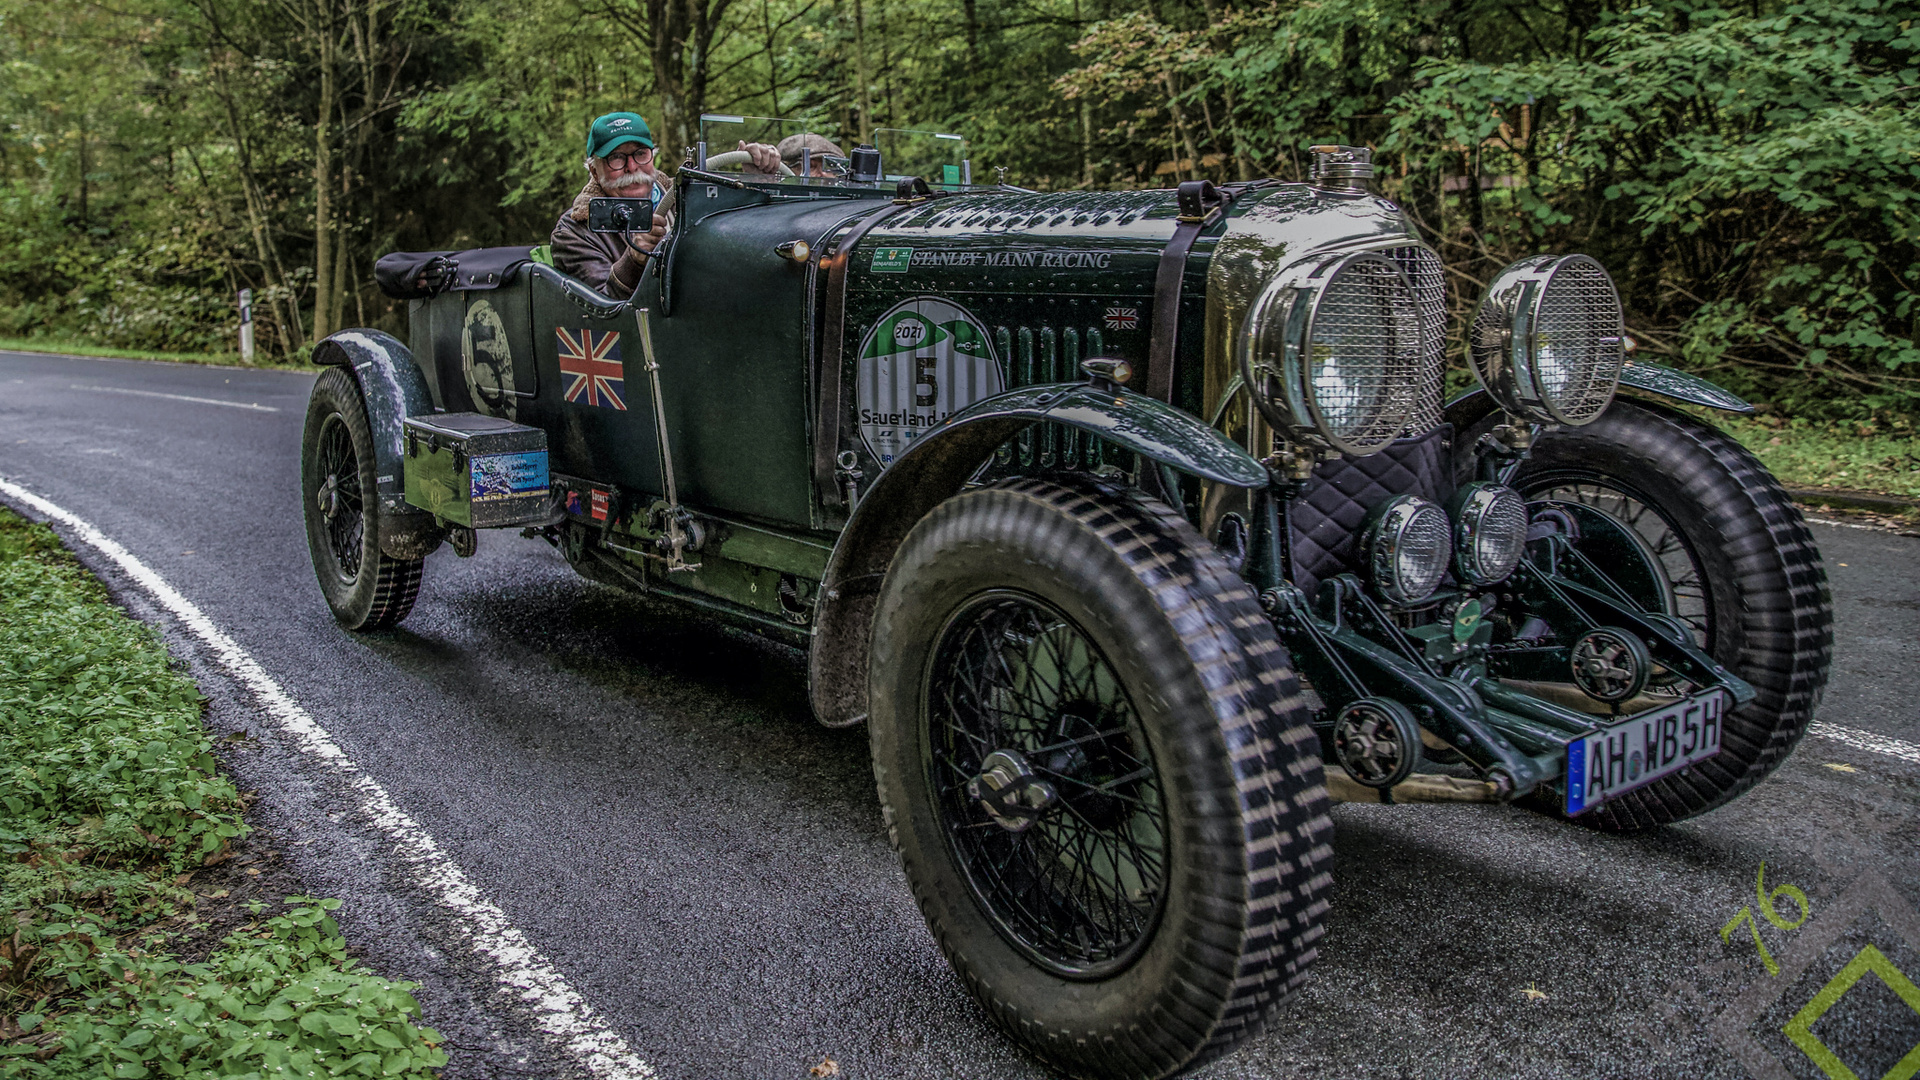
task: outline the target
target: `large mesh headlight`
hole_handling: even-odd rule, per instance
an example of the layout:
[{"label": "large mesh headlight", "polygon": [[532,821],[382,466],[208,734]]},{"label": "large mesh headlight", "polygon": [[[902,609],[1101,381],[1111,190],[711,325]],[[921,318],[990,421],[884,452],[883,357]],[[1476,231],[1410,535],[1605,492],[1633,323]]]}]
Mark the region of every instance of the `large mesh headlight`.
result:
[{"label": "large mesh headlight", "polygon": [[1294,267],[1276,278],[1252,305],[1240,351],[1242,373],[1264,418],[1296,442],[1357,455],[1373,453],[1393,441],[1408,424],[1416,404],[1421,357],[1421,332],[1416,296],[1406,276],[1393,260],[1376,252],[1327,257]]},{"label": "large mesh headlight", "polygon": [[1449,564],[1451,528],[1447,514],[1437,504],[1405,494],[1396,496],[1374,509],[1362,534],[1362,555],[1371,583],[1385,599],[1396,604],[1414,604],[1426,600],[1440,586]]},{"label": "large mesh headlight", "polygon": [[1534,422],[1580,426],[1598,417],[1612,400],[1624,361],[1624,325],[1620,303],[1612,280],[1598,262],[1584,255],[1530,257],[1509,265],[1494,278],[1481,301],[1470,330],[1470,352],[1475,373],[1490,395],[1508,412]]},{"label": "large mesh headlight", "polygon": [[1524,551],[1529,527],[1529,520],[1525,499],[1512,488],[1486,481],[1476,481],[1460,488],[1449,503],[1454,525],[1454,564],[1456,575],[1463,583],[1479,586],[1491,585],[1504,580],[1512,574]]}]

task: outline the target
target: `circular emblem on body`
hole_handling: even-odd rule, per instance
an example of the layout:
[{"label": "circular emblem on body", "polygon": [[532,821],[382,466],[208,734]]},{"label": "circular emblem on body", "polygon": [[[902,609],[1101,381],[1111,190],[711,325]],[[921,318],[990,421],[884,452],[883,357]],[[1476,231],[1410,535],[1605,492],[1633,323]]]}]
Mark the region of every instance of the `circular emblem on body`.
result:
[{"label": "circular emblem on body", "polygon": [[513,385],[512,360],[506,327],[500,316],[487,299],[482,298],[474,302],[467,310],[461,334],[462,370],[469,394],[477,411],[510,420],[515,419],[517,398],[510,391]]},{"label": "circular emblem on body", "polygon": [[916,297],[892,307],[868,330],[859,347],[856,381],[860,431],[867,450],[884,468],[920,437],[954,413],[1005,390],[1004,378],[985,327],[966,310],[938,297]]}]

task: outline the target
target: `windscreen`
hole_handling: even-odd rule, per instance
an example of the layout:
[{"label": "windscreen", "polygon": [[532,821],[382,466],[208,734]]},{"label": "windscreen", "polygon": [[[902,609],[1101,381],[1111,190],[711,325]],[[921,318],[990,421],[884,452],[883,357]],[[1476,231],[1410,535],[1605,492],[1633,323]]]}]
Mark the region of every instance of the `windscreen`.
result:
[{"label": "windscreen", "polygon": [[[696,164],[707,171],[740,175],[744,179],[798,184],[813,181],[840,181],[848,172],[847,150],[852,149],[833,124],[798,119],[709,113],[700,118],[700,139],[705,159],[696,156]],[[772,148],[787,168],[768,172],[754,162],[750,153],[741,149],[743,143]]]},{"label": "windscreen", "polygon": [[883,170],[888,180],[896,180],[910,176],[919,176],[936,188],[956,188],[972,183],[965,139],[957,134],[917,129],[879,128],[874,131],[873,143],[881,152]]}]

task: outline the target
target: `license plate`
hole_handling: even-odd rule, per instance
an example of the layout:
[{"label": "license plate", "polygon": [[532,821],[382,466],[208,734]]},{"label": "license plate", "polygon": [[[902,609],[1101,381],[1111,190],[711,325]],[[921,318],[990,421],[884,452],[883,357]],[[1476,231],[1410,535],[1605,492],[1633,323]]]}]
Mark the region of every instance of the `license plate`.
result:
[{"label": "license plate", "polygon": [[1579,739],[1568,745],[1566,814],[1576,815],[1718,753],[1721,745],[1722,719],[1732,704],[1731,695],[1720,689],[1630,718]]}]

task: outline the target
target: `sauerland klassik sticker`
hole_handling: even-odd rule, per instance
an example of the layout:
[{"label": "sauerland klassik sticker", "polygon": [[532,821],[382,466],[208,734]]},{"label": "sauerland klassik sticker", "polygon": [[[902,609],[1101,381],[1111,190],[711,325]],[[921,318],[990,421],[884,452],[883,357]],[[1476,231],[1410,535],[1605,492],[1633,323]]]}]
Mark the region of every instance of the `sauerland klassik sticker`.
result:
[{"label": "sauerland klassik sticker", "polygon": [[918,297],[902,302],[886,312],[866,334],[860,346],[856,380],[859,429],[868,451],[885,467],[914,441],[953,414],[1004,389],[1002,373],[986,328],[966,310],[938,297]]}]

